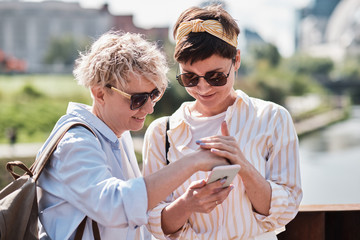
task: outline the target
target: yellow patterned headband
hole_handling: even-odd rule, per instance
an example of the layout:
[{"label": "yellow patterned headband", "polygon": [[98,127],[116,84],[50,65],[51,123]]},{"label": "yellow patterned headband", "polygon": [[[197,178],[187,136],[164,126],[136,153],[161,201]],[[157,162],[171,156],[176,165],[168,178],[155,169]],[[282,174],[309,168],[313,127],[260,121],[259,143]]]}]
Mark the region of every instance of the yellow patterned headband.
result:
[{"label": "yellow patterned headband", "polygon": [[220,22],[215,20],[205,20],[198,19],[189,21],[185,22],[182,22],[179,26],[177,30],[176,38],[176,42],[177,44],[180,40],[191,32],[206,32],[221,39],[231,45],[237,48],[237,38],[236,34],[233,38],[228,38],[223,31],[223,28]]}]

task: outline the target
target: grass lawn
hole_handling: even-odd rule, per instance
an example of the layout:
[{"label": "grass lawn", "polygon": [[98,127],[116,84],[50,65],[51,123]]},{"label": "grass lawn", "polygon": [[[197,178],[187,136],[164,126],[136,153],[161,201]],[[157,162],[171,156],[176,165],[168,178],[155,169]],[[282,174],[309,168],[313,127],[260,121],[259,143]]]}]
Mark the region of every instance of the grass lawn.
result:
[{"label": "grass lawn", "polygon": [[10,128],[16,128],[18,135],[17,142],[41,142],[45,140],[59,117],[65,114],[68,102],[72,101],[90,104],[91,100],[89,90],[83,87],[78,85],[71,75],[0,75],[0,143],[5,143],[9,141],[6,134]]}]

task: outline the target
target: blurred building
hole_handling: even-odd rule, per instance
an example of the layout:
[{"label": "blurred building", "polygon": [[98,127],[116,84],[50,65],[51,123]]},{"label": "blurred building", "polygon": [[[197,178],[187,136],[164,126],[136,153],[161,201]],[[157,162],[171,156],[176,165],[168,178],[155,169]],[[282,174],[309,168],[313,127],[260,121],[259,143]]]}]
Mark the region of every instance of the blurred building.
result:
[{"label": "blurred building", "polygon": [[160,27],[152,28],[148,29],[140,28],[134,25],[133,16],[134,15],[121,15],[117,16],[112,16],[112,28],[128,32],[133,32],[143,34],[147,36],[149,38],[158,42],[160,41],[160,43],[168,40],[169,38],[169,28],[167,27]]},{"label": "blurred building", "polygon": [[11,1],[9,2],[0,2],[0,47],[6,54],[11,55],[17,58],[24,59],[27,63],[27,68],[28,72],[71,72],[72,66],[58,66],[48,65],[44,63],[44,57],[49,48],[51,40],[66,35],[70,35],[76,39],[81,40],[86,36],[95,37],[109,29],[111,25],[111,16],[108,12],[94,9],[82,9],[78,3],[68,3],[57,1],[35,2],[27,2]]},{"label": "blurred building", "polygon": [[298,34],[296,37],[296,48],[303,49],[311,45],[322,44],[325,40],[325,34],[328,21],[332,14],[336,6],[341,0],[315,0],[308,6],[304,8],[297,11],[298,17]]},{"label": "blurred building", "polygon": [[335,51],[339,52],[339,59],[340,59],[346,56],[360,56],[360,0],[342,0],[339,4],[334,11],[329,20],[326,33],[325,35],[327,44],[333,47]]},{"label": "blurred building", "polygon": [[244,37],[244,45],[247,46],[243,49],[249,49],[249,50],[255,47],[266,45],[267,43],[257,32],[250,29],[244,28],[242,33]]},{"label": "blurred building", "polygon": [[360,53],[360,0],[315,0],[311,5],[305,8],[301,9],[297,12],[298,18],[296,35],[295,39],[295,43],[297,51],[305,52],[313,56],[324,57],[329,57],[336,61],[340,61],[346,56]]},{"label": "blurred building", "polygon": [[0,50],[8,56],[25,61],[28,73],[71,73],[73,66],[61,63],[51,64],[46,64],[44,60],[46,54],[49,49],[52,39],[61,38],[65,36],[70,36],[77,41],[93,40],[110,29],[115,30],[121,30],[145,34],[155,40],[167,41],[168,37],[168,28],[163,28],[143,29],[136,27],[133,23],[132,16],[115,16],[109,13],[106,3],[101,9],[94,9],[82,8],[78,3],[70,2],[53,1],[35,2],[6,1],[0,3]]}]

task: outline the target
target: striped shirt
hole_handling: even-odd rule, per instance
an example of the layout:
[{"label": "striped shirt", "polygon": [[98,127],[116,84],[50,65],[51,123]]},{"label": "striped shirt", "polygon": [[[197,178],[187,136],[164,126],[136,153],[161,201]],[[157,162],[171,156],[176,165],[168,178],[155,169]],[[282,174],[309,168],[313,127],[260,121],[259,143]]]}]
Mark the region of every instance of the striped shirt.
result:
[{"label": "striped shirt", "polygon": [[[234,188],[225,201],[219,205],[209,214],[197,213],[192,214],[181,230],[173,235],[180,239],[246,239],[284,226],[296,216],[302,196],[300,177],[298,143],[298,138],[291,117],[286,109],[276,104],[247,96],[243,91],[237,90],[237,98],[232,106],[228,107],[225,117],[231,136],[234,136],[248,161],[261,173],[270,184],[272,190],[270,214],[266,216],[254,212],[252,205],[246,193],[244,185],[238,174],[233,182]],[[166,118],[159,118],[150,125],[145,135],[143,153],[144,162],[143,171],[144,176],[157,171],[166,165],[165,154],[165,132]],[[192,138],[190,127],[184,117],[189,102],[185,102],[170,118],[170,128],[168,135],[170,146],[168,156],[170,163],[193,151],[188,145]],[[148,212],[149,216],[148,229],[157,239],[167,239],[161,228],[161,211],[168,205],[183,194],[192,182],[197,180],[206,179],[210,172],[196,172],[164,201],[158,204],[155,208]],[[221,134],[220,125],[217,134]]]}]

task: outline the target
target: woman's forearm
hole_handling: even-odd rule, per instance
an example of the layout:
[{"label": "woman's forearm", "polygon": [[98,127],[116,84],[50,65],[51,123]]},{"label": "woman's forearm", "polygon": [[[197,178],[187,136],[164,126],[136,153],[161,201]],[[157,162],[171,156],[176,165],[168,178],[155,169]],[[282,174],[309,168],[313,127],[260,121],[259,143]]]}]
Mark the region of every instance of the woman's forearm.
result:
[{"label": "woman's forearm", "polygon": [[170,234],[175,233],[182,228],[187,221],[191,214],[191,211],[188,210],[186,206],[185,200],[184,200],[180,197],[173,202],[165,208],[163,210],[161,216],[161,223],[162,229],[165,234]]},{"label": "woman's forearm", "polygon": [[157,205],[160,201],[165,199],[169,195],[178,187],[189,178],[197,171],[209,171],[216,166],[229,164],[225,158],[219,157],[213,154],[207,150],[200,150],[193,153],[186,155],[174,162],[145,177],[144,178],[147,190],[148,198],[148,209],[151,209]]},{"label": "woman's forearm", "polygon": [[180,161],[176,161],[159,170],[156,172],[144,177],[145,184],[146,184],[148,199],[148,208],[149,210],[155,207],[159,202],[163,200],[175,190],[179,186],[193,174],[197,171],[197,166],[193,164],[193,160],[188,157]]},{"label": "woman's forearm", "polygon": [[267,216],[269,213],[271,202],[271,195],[272,193],[270,183],[266,181],[266,179],[253,167],[249,167],[251,168],[245,170],[244,167],[239,173],[243,181],[246,190],[246,194],[247,194],[255,210],[260,214]]}]

